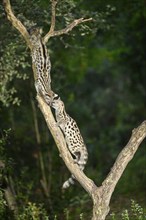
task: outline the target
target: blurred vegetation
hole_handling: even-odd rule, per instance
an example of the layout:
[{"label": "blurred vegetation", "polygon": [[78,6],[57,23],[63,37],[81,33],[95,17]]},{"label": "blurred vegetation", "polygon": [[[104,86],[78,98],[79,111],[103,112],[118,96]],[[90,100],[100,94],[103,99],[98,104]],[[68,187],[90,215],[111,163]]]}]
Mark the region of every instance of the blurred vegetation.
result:
[{"label": "blurred vegetation", "polygon": [[[63,27],[75,18],[84,17],[93,17],[94,22],[87,23],[76,28],[68,35],[50,39],[47,45],[50,53],[52,65],[52,84],[53,90],[60,94],[65,103],[67,111],[77,122],[88,148],[89,154],[89,161],[85,171],[87,175],[100,185],[110,169],[119,152],[125,145],[130,137],[132,129],[138,126],[146,117],[146,46],[145,42],[146,30],[146,6],[144,1],[134,0],[124,1],[101,0],[91,2],[87,0],[60,0],[58,4],[56,21],[58,30]],[[61,189],[62,184],[70,175],[59,155],[54,142],[47,128],[43,118],[37,106],[32,74],[30,53],[19,33],[11,26],[6,17],[2,5],[0,5],[0,82],[0,162],[0,219],[9,219],[29,219],[91,219],[92,205],[89,197],[79,185],[73,186],[64,194]],[[111,210],[127,209],[130,199],[136,200],[140,205],[144,206],[146,197],[146,190],[145,186],[146,180],[146,155],[145,142],[143,142],[132,161],[127,168],[118,184],[112,199]],[[33,23],[43,27],[45,33],[50,25],[50,5],[47,0],[36,1],[16,0],[11,2],[15,13],[25,24],[29,28]],[[5,195],[8,185],[12,189],[18,208],[18,213],[13,214],[13,210],[9,210]],[[41,138],[38,142],[38,133]],[[117,200],[120,205],[117,208]]]}]

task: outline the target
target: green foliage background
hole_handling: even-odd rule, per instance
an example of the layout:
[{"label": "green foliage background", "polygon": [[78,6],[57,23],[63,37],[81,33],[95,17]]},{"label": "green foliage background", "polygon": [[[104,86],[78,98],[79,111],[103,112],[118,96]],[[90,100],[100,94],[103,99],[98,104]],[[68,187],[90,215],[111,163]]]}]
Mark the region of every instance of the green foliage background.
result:
[{"label": "green foliage background", "polygon": [[[56,29],[62,28],[75,18],[84,17],[93,17],[93,22],[84,24],[76,28],[68,35],[52,39],[48,43],[52,66],[52,88],[61,96],[65,103],[67,111],[77,122],[88,148],[89,154],[89,161],[85,171],[87,175],[100,185],[110,169],[119,152],[125,145],[130,137],[132,129],[138,126],[146,117],[146,46],[145,42],[146,30],[146,6],[144,1],[135,0],[121,1],[104,0],[90,1],[60,0],[57,7]],[[39,213],[35,219],[45,219],[42,213],[46,213],[52,220],[56,214],[59,219],[78,219],[82,212],[85,219],[90,219],[92,206],[90,199],[79,185],[73,186],[64,194],[61,189],[62,184],[70,175],[60,157],[53,140],[48,130],[35,100],[35,93],[32,74],[30,53],[19,33],[13,28],[6,18],[2,4],[0,7],[0,112],[0,128],[2,139],[1,143],[0,160],[4,161],[10,168],[8,172],[12,177],[19,207],[21,214],[19,219],[32,219],[24,216],[27,212]],[[145,142],[143,142],[135,156],[128,166],[115,191],[112,203],[112,209],[118,212],[121,207],[115,207],[115,201],[122,201],[122,208],[126,206],[131,198],[138,200],[141,204],[145,204],[146,192],[145,186],[146,180],[146,174],[145,170],[146,160]],[[15,13],[28,28],[36,22],[46,32],[50,24],[50,3],[45,0],[38,1],[16,0],[11,2]],[[34,121],[33,101],[35,103],[41,139],[41,144],[37,143]],[[48,192],[44,192],[41,182],[44,175],[46,179]],[[5,130],[12,128],[5,142]]]}]

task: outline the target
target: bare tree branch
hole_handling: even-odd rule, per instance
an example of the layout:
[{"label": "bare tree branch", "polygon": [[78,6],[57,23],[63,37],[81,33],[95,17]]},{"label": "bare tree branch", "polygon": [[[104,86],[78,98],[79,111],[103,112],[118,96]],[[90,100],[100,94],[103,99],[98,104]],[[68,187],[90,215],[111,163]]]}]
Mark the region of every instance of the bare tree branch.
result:
[{"label": "bare tree branch", "polygon": [[104,181],[102,185],[103,185],[103,187],[107,189],[107,186],[113,191],[117,183],[125,169],[128,163],[130,162],[137,150],[140,145],[140,144],[146,136],[146,121],[144,121],[140,126],[132,131],[132,135],[128,143],[127,144],[120,153],[117,158],[109,174],[105,180]]},{"label": "bare tree branch", "polygon": [[5,9],[7,16],[8,19],[12,24],[22,35],[27,43],[27,44],[31,49],[31,44],[29,38],[29,34],[27,30],[20,20],[17,18],[16,17],[13,12],[11,7],[10,2],[9,0],[3,0],[4,9]]},{"label": "bare tree branch", "polygon": [[[44,43],[48,43],[47,42],[50,37],[58,36],[61,35],[66,34],[72,30],[75,27],[79,24],[82,23],[93,20],[92,19],[92,18],[85,19],[83,18],[76,19],[70,24],[65,28],[57,31],[53,30],[55,29],[55,17],[56,15],[55,10],[57,2],[57,0],[52,0],[52,9],[51,26],[49,32],[44,36],[43,41]],[[3,0],[4,9],[5,9],[8,19],[12,24],[21,34],[24,38],[27,43],[28,46],[31,50],[31,43],[29,39],[29,34],[26,28],[22,23],[14,14],[12,10],[11,5],[9,0]]]},{"label": "bare tree branch", "polygon": [[115,162],[109,174],[103,182],[101,187],[100,187],[93,192],[92,196],[94,205],[93,208],[93,216],[92,220],[104,220],[110,209],[109,206],[110,201],[111,197],[116,185],[117,185],[118,181],[122,175],[122,174],[126,168],[127,164],[131,161],[139,146],[146,136],[146,121],[144,121],[140,126],[132,131],[132,134],[130,140],[120,153]]},{"label": "bare tree branch", "polygon": [[58,36],[61,35],[69,33],[71,30],[79,24],[89,21],[90,21],[93,19],[91,18],[86,19],[82,18],[78,18],[80,19],[76,19],[70,24],[65,28],[57,31],[53,31],[53,30],[48,32],[45,36],[44,35],[43,41],[46,43],[50,37]]},{"label": "bare tree branch", "polygon": [[55,31],[54,32],[52,36],[58,36],[63,34],[67,34],[69,32],[76,26],[79,24],[89,21],[93,20],[92,19],[92,18],[85,19],[83,18],[78,18],[80,19],[76,19],[70,24],[65,28],[61,30]]},{"label": "bare tree branch", "polygon": [[57,0],[51,0],[52,4],[52,11],[51,22],[51,26],[49,31],[48,34],[49,35],[54,32],[55,26],[56,12],[56,8]]}]

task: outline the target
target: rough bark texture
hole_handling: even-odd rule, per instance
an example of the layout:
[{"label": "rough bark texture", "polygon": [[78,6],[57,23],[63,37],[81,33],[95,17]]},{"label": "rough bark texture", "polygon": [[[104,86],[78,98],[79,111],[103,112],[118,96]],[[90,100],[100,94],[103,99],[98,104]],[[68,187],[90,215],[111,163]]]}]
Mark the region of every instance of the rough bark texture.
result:
[{"label": "rough bark texture", "polygon": [[[61,131],[57,125],[51,111],[50,107],[45,103],[43,98],[37,95],[37,100],[39,104],[39,107],[43,115],[49,129],[53,137],[58,148],[60,154],[66,165],[70,171],[75,177],[82,186],[90,195],[93,201],[93,215],[92,220],[104,220],[109,212],[110,208],[109,207],[111,197],[116,185],[120,178],[128,163],[130,162],[141,143],[146,136],[146,120],[137,128],[133,130],[131,138],[127,144],[120,153],[115,162],[110,172],[100,187],[97,187],[92,180],[87,177],[79,168],[75,163],[69,152],[67,148],[65,140],[63,135]],[[51,25],[50,29],[46,35],[42,39],[45,44],[50,37],[68,33],[70,31],[76,26],[81,23],[92,19],[84,19],[82,18],[74,20],[72,23],[65,28],[59,31],[55,31],[55,9],[57,1],[52,0],[52,14]],[[19,31],[26,41],[30,49],[32,48],[31,43],[29,39],[29,35],[26,29],[23,25],[14,15],[11,9],[10,2],[9,0],[3,0],[5,10],[8,18],[14,27]]]}]

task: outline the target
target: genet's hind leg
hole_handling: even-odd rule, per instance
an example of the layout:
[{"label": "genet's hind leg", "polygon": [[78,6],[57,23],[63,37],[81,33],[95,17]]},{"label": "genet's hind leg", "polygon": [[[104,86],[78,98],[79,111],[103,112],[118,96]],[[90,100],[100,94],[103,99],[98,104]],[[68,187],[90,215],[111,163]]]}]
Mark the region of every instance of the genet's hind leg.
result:
[{"label": "genet's hind leg", "polygon": [[72,152],[72,156],[73,158],[75,163],[79,165],[78,163],[80,160],[80,156],[81,156],[80,152],[74,152],[73,154]]}]

